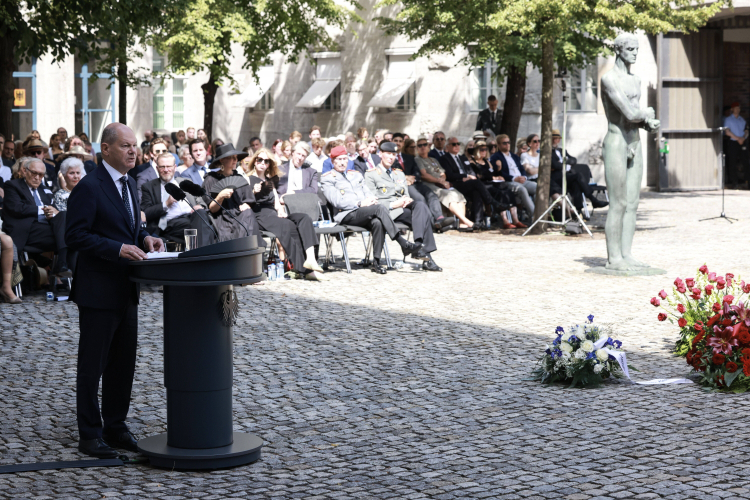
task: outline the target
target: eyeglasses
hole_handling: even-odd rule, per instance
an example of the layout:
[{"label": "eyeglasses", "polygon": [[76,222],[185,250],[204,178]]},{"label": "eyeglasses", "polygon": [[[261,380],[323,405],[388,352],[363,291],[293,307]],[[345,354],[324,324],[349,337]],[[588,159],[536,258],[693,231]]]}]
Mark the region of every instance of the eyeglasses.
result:
[{"label": "eyeglasses", "polygon": [[421,148],[424,147],[428,147],[428,144],[426,143],[421,143],[417,145],[417,146]]},{"label": "eyeglasses", "polygon": [[502,145],[510,144],[510,141],[503,141],[505,142],[501,142],[501,146]]},{"label": "eyeglasses", "polygon": [[539,139],[535,139],[531,141],[529,142],[531,143],[539,143],[540,141]]},{"label": "eyeglasses", "polygon": [[451,146],[458,146],[462,143],[458,142],[452,142],[448,144]]},{"label": "eyeglasses", "polygon": [[174,168],[176,166],[174,165],[167,165],[165,166],[161,165],[157,165],[157,167],[155,167],[159,170],[162,170],[170,168]]},{"label": "eyeglasses", "polygon": [[27,169],[27,171],[32,177],[39,178],[43,178],[45,174],[45,172],[35,172]]},{"label": "eyeglasses", "polygon": [[433,141],[443,141],[447,140],[445,138],[438,137],[433,139],[435,140]]},{"label": "eyeglasses", "polygon": [[256,163],[264,163],[268,166],[271,166],[272,162],[272,160],[267,158],[262,158],[258,157],[260,158],[256,158]]}]

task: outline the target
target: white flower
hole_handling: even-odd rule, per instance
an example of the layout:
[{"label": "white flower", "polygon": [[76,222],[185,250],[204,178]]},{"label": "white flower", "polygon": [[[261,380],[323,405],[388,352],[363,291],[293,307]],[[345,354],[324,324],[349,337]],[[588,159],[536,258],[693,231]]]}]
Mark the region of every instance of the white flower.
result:
[{"label": "white flower", "polygon": [[598,364],[594,366],[594,373],[597,374],[601,373],[604,367],[602,364]]},{"label": "white flower", "polygon": [[583,349],[579,349],[574,353],[575,358],[580,359],[585,359],[587,355],[585,351]]},{"label": "white flower", "polygon": [[581,347],[585,352],[592,352],[594,349],[594,344],[591,340],[588,340],[584,341]]},{"label": "white flower", "polygon": [[609,355],[604,349],[600,349],[596,351],[596,357],[601,361],[607,361],[609,357]]},{"label": "white flower", "polygon": [[576,337],[577,337],[580,339],[585,338],[584,329],[581,325],[577,325],[575,333]]},{"label": "white flower", "polygon": [[564,334],[561,339],[563,342],[567,342],[572,335],[572,332],[569,332]]},{"label": "white flower", "polygon": [[560,350],[565,354],[567,353],[568,354],[572,353],[573,349],[572,345],[566,342],[562,342],[560,346]]}]

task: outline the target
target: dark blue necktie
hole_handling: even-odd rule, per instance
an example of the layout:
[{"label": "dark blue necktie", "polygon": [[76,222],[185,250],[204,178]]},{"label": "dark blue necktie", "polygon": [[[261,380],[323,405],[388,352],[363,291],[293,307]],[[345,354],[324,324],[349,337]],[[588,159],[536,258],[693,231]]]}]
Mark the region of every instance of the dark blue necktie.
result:
[{"label": "dark blue necktie", "polygon": [[131,230],[135,229],[134,228],[134,219],[129,199],[129,196],[127,184],[128,183],[127,176],[123,176],[120,180],[122,187],[122,197],[127,211],[129,216],[129,222]]},{"label": "dark blue necktie", "polygon": [[[33,190],[32,192],[35,203],[38,207],[42,207],[44,206],[40,199],[38,195],[37,190]],[[39,214],[38,215],[38,221],[41,222],[45,222],[46,220],[46,215],[43,213]]]}]

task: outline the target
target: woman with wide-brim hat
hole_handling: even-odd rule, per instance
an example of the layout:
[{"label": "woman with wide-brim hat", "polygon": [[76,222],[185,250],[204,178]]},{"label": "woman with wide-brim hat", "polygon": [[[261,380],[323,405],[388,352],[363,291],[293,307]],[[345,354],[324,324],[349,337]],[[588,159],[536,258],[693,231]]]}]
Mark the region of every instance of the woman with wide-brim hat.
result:
[{"label": "woman with wide-brim hat", "polygon": [[225,241],[247,236],[245,229],[234,219],[228,213],[232,215],[247,227],[250,235],[256,234],[258,246],[265,246],[261,236],[257,221],[252,211],[239,211],[239,204],[245,200],[236,203],[232,196],[234,188],[223,188],[214,196],[215,201],[208,197],[216,190],[215,185],[221,181],[235,176],[244,183],[239,185],[247,185],[247,181],[236,171],[238,161],[246,157],[247,153],[236,150],[230,142],[216,148],[214,158],[210,165],[212,169],[219,168],[219,170],[208,173],[204,180],[203,186],[208,196],[203,199],[208,206],[208,211],[212,218],[216,229],[219,234],[219,241]]}]

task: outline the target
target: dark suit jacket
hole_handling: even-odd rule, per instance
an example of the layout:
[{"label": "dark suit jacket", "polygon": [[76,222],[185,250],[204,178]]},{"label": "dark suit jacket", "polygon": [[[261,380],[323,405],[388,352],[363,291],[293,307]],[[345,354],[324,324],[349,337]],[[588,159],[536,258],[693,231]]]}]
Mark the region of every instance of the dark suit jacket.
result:
[{"label": "dark suit jacket", "polygon": [[[500,152],[493,154],[490,160],[493,162],[493,167],[497,168],[495,162],[499,160],[501,162],[500,175],[504,178],[506,182],[514,181],[510,173],[509,166],[507,161],[504,155]],[[522,176],[528,177],[527,173],[521,163],[520,158],[516,154],[511,152],[511,156],[515,162]]]},{"label": "dark suit jacket", "polygon": [[442,156],[445,156],[445,154],[444,154],[441,156],[436,149],[435,150],[434,148],[429,151],[428,156],[432,157],[438,160],[439,161]]},{"label": "dark suit jacket", "polygon": [[142,188],[144,184],[158,178],[157,174],[154,170],[150,163],[147,163],[145,168],[142,169],[137,175],[136,179],[137,179],[136,183],[139,202],[142,197]]},{"label": "dark suit jacket", "polygon": [[[551,168],[552,172],[558,171],[562,171],[563,167],[562,162],[557,154],[562,152],[561,148],[554,148],[552,152],[552,164]],[[567,164],[573,166],[577,164],[577,158],[573,157],[566,152]]]},{"label": "dark suit jacket", "polygon": [[[318,193],[318,188],[315,169],[310,168],[308,164],[304,164],[301,168],[303,181],[303,188],[296,192],[301,193]],[[279,167],[279,180],[277,188],[277,192],[280,196],[286,194],[288,189],[288,176],[289,168],[293,168],[288,160]]]},{"label": "dark suit jacket", "polygon": [[445,171],[446,175],[446,180],[452,183],[463,182],[462,179],[466,177],[470,173],[474,173],[471,169],[469,160],[463,155],[458,155],[459,161],[462,162],[461,166],[465,173],[461,175],[458,165],[454,162],[453,157],[449,154],[444,154],[438,161]]},{"label": "dark suit jacket", "polygon": [[[151,234],[159,234],[160,231],[158,225],[159,221],[167,212],[163,205],[161,197],[161,179],[156,179],[146,183],[142,187],[141,210],[146,214],[146,231]],[[195,199],[195,198],[187,192],[185,201],[192,207],[200,204]]]},{"label": "dark suit jacket", "polygon": [[408,154],[402,154],[402,158],[404,163],[404,171],[405,175],[416,176],[416,182],[421,182],[421,172],[416,163],[415,156]]},{"label": "dark suit jacket", "polygon": [[[364,176],[369,167],[366,161],[363,157],[359,156],[354,160],[354,169],[360,172]],[[375,154],[371,154],[370,156],[373,162],[376,167],[381,163],[381,158]]]},{"label": "dark suit jacket", "polygon": [[500,134],[500,127],[502,120],[502,111],[500,108],[496,109],[494,123],[491,116],[491,112],[489,108],[486,108],[479,113],[476,125],[475,130],[492,130],[495,135]]},{"label": "dark suit jacket", "polygon": [[[139,285],[128,280],[128,260],[118,257],[123,244],[138,245],[141,249],[148,234],[138,223],[132,230],[129,224],[127,211],[119,190],[106,169],[102,167],[85,176],[72,191],[68,201],[65,238],[69,249],[79,252],[70,297],[78,306],[102,309],[125,309],[130,298],[138,303]],[[140,204],[136,196],[136,181],[129,179],[129,189],[134,207],[136,221],[140,220]]]},{"label": "dark suit jacket", "polygon": [[[24,249],[32,223],[38,219],[38,210],[25,179],[12,179],[4,184],[5,196],[3,202],[2,216],[3,220],[3,231],[11,237],[20,252]],[[52,205],[52,191],[42,183],[37,190],[41,201],[45,205]]]}]

